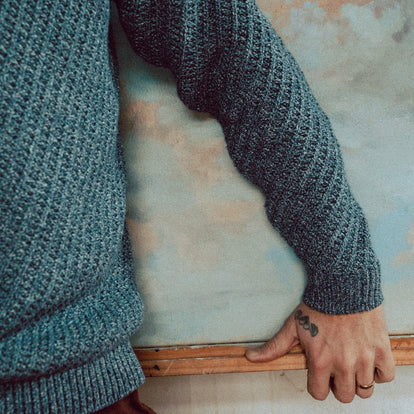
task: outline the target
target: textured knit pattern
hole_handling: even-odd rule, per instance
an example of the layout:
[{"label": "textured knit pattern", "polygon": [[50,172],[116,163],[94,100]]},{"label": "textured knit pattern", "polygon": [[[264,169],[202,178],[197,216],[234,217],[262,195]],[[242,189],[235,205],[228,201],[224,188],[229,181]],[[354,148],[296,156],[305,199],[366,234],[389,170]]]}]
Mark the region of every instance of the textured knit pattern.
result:
[{"label": "textured knit pattern", "polygon": [[360,207],[351,194],[345,175],[339,147],[327,117],[316,101],[298,65],[253,0],[199,1],[181,1],[119,0],[120,19],[135,51],[152,63],[170,68],[176,77],[179,96],[191,109],[209,112],[217,118],[223,127],[229,153],[240,172],[263,190],[266,197],[266,210],[271,223],[289,243],[306,266],[308,278],[304,301],[312,308],[327,313],[342,314],[368,310],[380,304],[382,300],[379,263],[371,247],[366,221]]},{"label": "textured knit pattern", "polygon": [[91,412],[110,404],[140,386],[144,379],[129,342],[129,337],[138,327],[142,318],[142,302],[135,286],[129,242],[125,232],[125,173],[117,135],[118,107],[117,85],[110,66],[108,49],[109,1],[16,1],[1,1],[0,18],[1,117],[0,198],[0,260],[1,274],[0,297],[0,412],[71,412],[76,413]]},{"label": "textured knit pattern", "polygon": [[[139,386],[144,379],[127,340],[142,320],[142,303],[134,284],[130,248],[125,226],[125,174],[117,130],[118,94],[111,49],[108,45],[109,1],[29,0],[3,0],[0,4],[0,235],[0,303],[0,412],[90,412],[110,404]],[[297,64],[252,0],[158,0],[119,0],[118,5],[120,20],[135,51],[153,64],[169,67],[176,76],[179,96],[190,108],[212,113],[222,125],[230,155],[240,172],[264,191],[268,218],[306,264],[308,281],[303,300],[313,308],[328,313],[350,313],[372,309],[382,303],[378,263],[370,244],[366,221],[346,182],[339,148],[328,119],[315,100]]]}]

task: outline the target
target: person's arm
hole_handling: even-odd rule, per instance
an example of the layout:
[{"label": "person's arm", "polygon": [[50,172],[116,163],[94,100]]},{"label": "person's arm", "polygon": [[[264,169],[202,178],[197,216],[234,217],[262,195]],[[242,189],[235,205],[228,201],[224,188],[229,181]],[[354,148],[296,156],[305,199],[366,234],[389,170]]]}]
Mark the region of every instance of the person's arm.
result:
[{"label": "person's arm", "polygon": [[[377,321],[382,301],[379,264],[371,246],[367,225],[362,210],[351,194],[345,175],[339,147],[328,119],[317,103],[299,67],[278,36],[252,0],[118,0],[120,21],[135,51],[149,62],[171,69],[177,81],[178,95],[190,109],[208,112],[217,118],[223,129],[229,153],[239,171],[262,190],[266,198],[266,211],[271,223],[289,243],[306,266],[307,284],[300,307],[303,313],[315,320],[319,331],[317,335],[306,341],[298,321],[292,316],[288,321],[299,329],[295,341],[300,340],[307,353],[311,380],[319,369],[312,350],[319,339],[337,323],[334,317],[361,322],[371,316]],[[386,366],[379,367],[384,373],[378,380],[390,379],[393,375],[389,342],[385,341],[386,331],[382,315],[378,334],[382,338],[381,348],[386,355]],[[359,355],[379,348],[371,344],[372,334],[368,329],[369,334],[357,337],[358,349],[350,348]],[[342,377],[338,372],[346,371],[330,365],[322,378],[335,376],[335,385],[341,388]],[[353,332],[346,329],[342,322],[335,337],[348,344]],[[376,361],[371,352],[364,377],[373,376]],[[258,360],[266,359],[260,351],[250,352],[247,357]],[[317,399],[324,393],[314,391],[312,383],[308,389]],[[351,376],[347,367],[347,388],[349,389]],[[337,391],[336,396],[343,401],[349,399]],[[339,356],[329,364],[340,364]],[[355,367],[352,385],[355,391]]]}]

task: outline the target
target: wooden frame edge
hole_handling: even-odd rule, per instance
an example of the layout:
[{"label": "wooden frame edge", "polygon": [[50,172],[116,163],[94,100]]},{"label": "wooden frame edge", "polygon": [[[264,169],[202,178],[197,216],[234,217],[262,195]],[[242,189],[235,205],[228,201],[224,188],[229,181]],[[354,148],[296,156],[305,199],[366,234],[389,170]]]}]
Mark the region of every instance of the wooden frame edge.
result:
[{"label": "wooden frame edge", "polygon": [[[135,353],[140,362],[145,375],[149,377],[210,374],[244,372],[253,372],[283,370],[306,369],[306,363],[305,354],[300,346],[294,347],[288,354],[274,361],[263,363],[251,363],[244,355],[248,345],[235,344],[233,345],[216,345],[151,348],[134,348]],[[396,365],[414,365],[414,337],[410,336],[390,337],[391,348]]]}]

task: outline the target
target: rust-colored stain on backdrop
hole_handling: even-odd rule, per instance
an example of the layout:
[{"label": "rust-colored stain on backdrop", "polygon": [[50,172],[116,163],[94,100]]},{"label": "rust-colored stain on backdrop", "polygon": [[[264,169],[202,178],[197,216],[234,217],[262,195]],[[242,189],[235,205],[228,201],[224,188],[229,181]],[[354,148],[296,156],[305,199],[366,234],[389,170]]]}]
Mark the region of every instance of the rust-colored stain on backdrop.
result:
[{"label": "rust-colored stain on backdrop", "polygon": [[341,8],[345,5],[365,6],[370,3],[374,3],[374,12],[376,18],[381,18],[384,10],[393,6],[397,2],[394,0],[383,0],[380,2],[372,0],[292,0],[288,1],[284,0],[257,0],[259,7],[265,12],[272,16],[272,19],[277,22],[277,29],[281,29],[290,24],[292,10],[303,10],[306,3],[308,3],[317,5],[325,14],[325,21],[334,21],[341,18]]}]

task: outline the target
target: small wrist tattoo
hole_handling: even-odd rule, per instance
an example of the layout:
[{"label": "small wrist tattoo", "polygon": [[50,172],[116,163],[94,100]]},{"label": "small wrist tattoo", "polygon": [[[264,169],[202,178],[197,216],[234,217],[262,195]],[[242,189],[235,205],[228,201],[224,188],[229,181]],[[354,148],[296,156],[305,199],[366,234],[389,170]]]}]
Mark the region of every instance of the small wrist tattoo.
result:
[{"label": "small wrist tattoo", "polygon": [[318,334],[319,331],[318,328],[315,324],[311,323],[310,322],[309,316],[303,314],[302,309],[301,311],[300,309],[295,312],[294,319],[298,321],[299,325],[303,327],[303,329],[308,330],[313,338],[314,337]]}]

